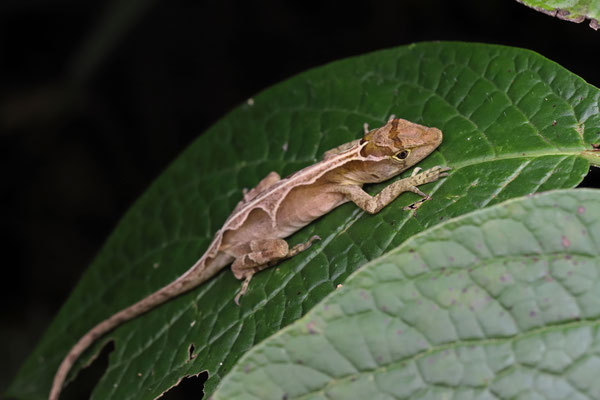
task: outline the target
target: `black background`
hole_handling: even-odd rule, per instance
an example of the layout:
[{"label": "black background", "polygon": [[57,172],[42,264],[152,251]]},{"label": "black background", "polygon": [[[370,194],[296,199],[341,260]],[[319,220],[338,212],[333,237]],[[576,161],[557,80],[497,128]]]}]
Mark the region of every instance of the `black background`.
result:
[{"label": "black background", "polygon": [[[145,188],[190,142],[224,114],[259,91],[296,73],[334,60],[379,49],[427,40],[457,40],[496,43],[532,49],[555,61],[596,86],[600,86],[599,51],[600,34],[584,24],[565,22],[536,12],[511,0],[474,0],[372,1],[358,6],[343,2],[317,1],[157,1],[3,0],[0,4],[0,208],[1,289],[0,294],[0,393],[4,390],[120,217]],[[583,184],[598,187],[598,169]]]}]

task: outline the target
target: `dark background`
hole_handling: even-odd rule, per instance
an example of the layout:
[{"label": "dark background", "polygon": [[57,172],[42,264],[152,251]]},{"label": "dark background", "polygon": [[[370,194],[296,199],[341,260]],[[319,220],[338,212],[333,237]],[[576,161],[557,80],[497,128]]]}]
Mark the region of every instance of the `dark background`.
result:
[{"label": "dark background", "polygon": [[[429,40],[456,40],[498,43],[532,49],[553,60],[596,86],[600,86],[599,49],[600,34],[584,24],[575,24],[540,14],[511,0],[470,0],[374,1],[360,6],[328,1],[238,1],[130,0],[126,1],[34,0],[1,0],[0,5],[0,241],[2,271],[0,297],[0,389],[2,393],[120,217],[149,184],[194,138],[235,106],[265,88],[302,71],[338,59],[388,47]],[[598,169],[583,184],[598,187]]]}]

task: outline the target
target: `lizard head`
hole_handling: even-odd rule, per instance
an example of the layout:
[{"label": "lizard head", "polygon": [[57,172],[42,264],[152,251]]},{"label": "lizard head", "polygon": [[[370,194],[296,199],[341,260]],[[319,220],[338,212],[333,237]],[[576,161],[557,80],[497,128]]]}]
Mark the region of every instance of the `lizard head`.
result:
[{"label": "lizard head", "polygon": [[441,144],[443,136],[439,129],[424,126],[402,119],[392,119],[382,127],[369,131],[360,142],[364,144],[361,154],[374,160],[376,164],[371,167],[378,177],[375,182],[386,180],[396,175],[414,165],[426,157]]}]

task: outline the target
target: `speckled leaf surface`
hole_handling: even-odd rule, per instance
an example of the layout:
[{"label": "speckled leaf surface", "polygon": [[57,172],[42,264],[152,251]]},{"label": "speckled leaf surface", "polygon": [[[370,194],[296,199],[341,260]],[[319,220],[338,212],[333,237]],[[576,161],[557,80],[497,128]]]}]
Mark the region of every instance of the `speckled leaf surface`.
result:
[{"label": "speckled leaf surface", "polygon": [[[325,150],[361,136],[364,121],[374,127],[383,124],[390,114],[444,130],[444,143],[419,166],[450,165],[453,169],[449,177],[421,188],[434,197],[414,214],[401,209],[418,198],[408,193],[374,216],[366,215],[352,204],[346,204],[289,238],[292,246],[317,233],[323,239],[302,254],[256,276],[239,308],[232,300],[240,286],[227,269],[202,286],[115,330],[90,349],[74,367],[74,374],[109,340],[116,342],[107,371],[95,389],[93,399],[154,399],[185,376],[208,370],[206,389],[208,394],[248,349],[305,314],[353,271],[426,228],[481,207],[532,192],[578,185],[591,163],[600,164],[590,144],[600,142],[599,90],[537,53],[519,49],[467,43],[425,43],[381,51],[332,63],[299,75],[262,92],[227,115],[199,138],[161,175],[125,215],[15,379],[8,393],[18,398],[44,399],[59,362],[73,343],[94,324],[175,279],[197,259],[240,198],[244,187],[251,187],[273,169],[284,176],[317,161]],[[382,189],[383,185],[367,188],[372,193]]]},{"label": "speckled leaf surface", "polygon": [[588,19],[590,20],[589,26],[596,31],[600,28],[599,22],[600,20],[600,0],[516,0],[519,2],[542,13],[565,20],[573,22],[580,23]]},{"label": "speckled leaf surface", "polygon": [[571,190],[552,192],[516,199],[457,218],[411,238],[398,248],[366,265],[349,278],[345,284],[302,318],[249,351],[224,380],[212,399],[273,399],[345,399],[600,399],[600,231],[600,190]]}]

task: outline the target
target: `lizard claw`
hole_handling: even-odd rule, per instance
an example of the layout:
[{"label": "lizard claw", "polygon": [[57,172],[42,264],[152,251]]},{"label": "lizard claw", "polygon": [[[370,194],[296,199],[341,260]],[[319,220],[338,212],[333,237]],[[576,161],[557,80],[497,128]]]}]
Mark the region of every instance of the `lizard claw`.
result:
[{"label": "lizard claw", "polygon": [[415,211],[419,208],[420,208],[423,203],[424,205],[424,202],[431,199],[431,197],[427,196],[427,198],[423,198],[403,208],[404,211],[409,211],[413,210]]},{"label": "lizard claw", "polygon": [[240,299],[246,292],[247,291],[250,280],[252,279],[253,273],[250,273],[245,276],[245,279],[240,290],[235,297],[234,300],[237,306],[240,306]]}]

